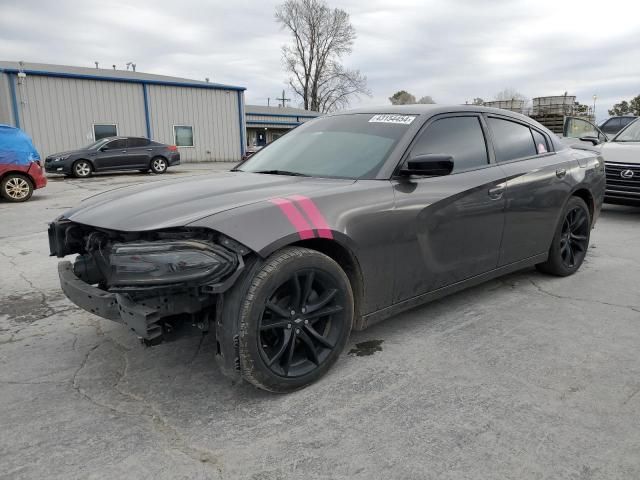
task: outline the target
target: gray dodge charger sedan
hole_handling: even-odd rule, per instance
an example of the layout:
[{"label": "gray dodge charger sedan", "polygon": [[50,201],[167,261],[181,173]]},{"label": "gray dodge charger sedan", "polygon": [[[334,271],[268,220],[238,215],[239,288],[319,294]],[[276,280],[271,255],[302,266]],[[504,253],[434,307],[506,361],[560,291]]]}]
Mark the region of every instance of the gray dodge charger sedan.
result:
[{"label": "gray dodge charger sedan", "polygon": [[228,173],[122,188],[91,197],[53,221],[49,230],[51,256],[77,255],[74,262],[60,261],[59,275],[63,291],[74,302],[91,313],[124,324],[148,344],[160,342],[178,322],[190,322],[215,335],[218,361],[224,372],[271,391],[284,392],[298,389],[320,378],[338,358],[352,329],[359,330],[404,310],[510,272],[535,265],[542,272],[565,277],[578,271],[587,253],[590,233],[600,213],[605,187],[604,164],[598,153],[564,147],[553,133],[525,116],[502,110],[470,106],[416,105],[353,110],[311,120],[263,149]]}]

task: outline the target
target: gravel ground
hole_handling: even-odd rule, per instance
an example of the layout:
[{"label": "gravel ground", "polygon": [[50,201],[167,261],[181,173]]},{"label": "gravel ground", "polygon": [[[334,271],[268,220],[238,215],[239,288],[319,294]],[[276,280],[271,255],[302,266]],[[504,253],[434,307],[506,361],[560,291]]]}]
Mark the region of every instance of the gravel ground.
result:
[{"label": "gravel ground", "polygon": [[55,259],[48,257],[47,222],[85,197],[117,186],[202,174],[228,166],[187,163],[162,176],[134,174],[101,175],[85,180],[54,178],[26,204],[0,204],[0,478],[149,478],[154,480],[167,478],[522,479],[640,479],[640,209],[606,206],[592,237],[591,250],[580,272],[571,278],[553,278],[528,270],[496,280],[398,316],[352,336],[349,347],[326,378],[302,391],[284,396],[265,393],[245,384],[234,384],[217,372],[212,339],[195,334],[151,348],[142,347],[124,327],[88,314],[69,303],[59,289]]}]

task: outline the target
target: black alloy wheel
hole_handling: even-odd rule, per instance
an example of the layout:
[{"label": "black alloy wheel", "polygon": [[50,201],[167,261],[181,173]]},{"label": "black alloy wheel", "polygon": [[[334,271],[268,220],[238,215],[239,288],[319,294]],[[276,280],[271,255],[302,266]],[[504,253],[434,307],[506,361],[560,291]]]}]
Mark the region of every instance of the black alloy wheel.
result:
[{"label": "black alloy wheel", "polygon": [[547,262],[536,265],[537,269],[545,273],[560,276],[567,276],[576,272],[583,263],[588,250],[591,226],[591,216],[588,206],[582,198],[573,195],[566,203],[549,250]]},{"label": "black alloy wheel", "polygon": [[259,351],[266,365],[274,374],[285,377],[298,377],[309,373],[322,364],[330,354],[343,334],[345,309],[344,304],[344,295],[339,292],[338,287],[327,274],[317,269],[311,268],[297,271],[286,281],[276,289],[266,302],[259,324]]},{"label": "black alloy wheel", "polygon": [[238,326],[238,348],[240,373],[245,380],[264,390],[281,393],[294,391],[313,383],[324,375],[338,359],[348,340],[354,317],[354,297],[350,281],[345,272],[335,260],[316,250],[295,246],[288,246],[274,253],[264,260],[255,258],[248,261],[248,267],[241,280],[225,293],[221,317],[228,330]]},{"label": "black alloy wheel", "polygon": [[567,213],[564,220],[560,240],[560,252],[564,265],[569,268],[574,268],[577,264],[581,263],[588,248],[589,232],[589,222],[588,213],[583,208],[576,206]]}]

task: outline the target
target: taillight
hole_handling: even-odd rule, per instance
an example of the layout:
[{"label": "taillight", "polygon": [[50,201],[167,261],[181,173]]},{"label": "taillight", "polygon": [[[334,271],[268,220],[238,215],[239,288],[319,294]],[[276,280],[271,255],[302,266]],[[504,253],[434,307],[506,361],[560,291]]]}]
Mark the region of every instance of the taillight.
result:
[{"label": "taillight", "polygon": [[177,151],[177,146],[173,145],[169,145],[171,146],[168,146],[168,150],[171,151]]}]

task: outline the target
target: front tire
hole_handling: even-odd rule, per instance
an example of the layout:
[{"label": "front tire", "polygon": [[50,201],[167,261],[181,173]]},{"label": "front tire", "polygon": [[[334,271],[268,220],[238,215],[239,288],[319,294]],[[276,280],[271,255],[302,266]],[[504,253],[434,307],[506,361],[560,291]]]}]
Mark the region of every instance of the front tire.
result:
[{"label": "front tire", "polygon": [[0,185],[0,193],[8,202],[24,202],[30,199],[33,193],[34,187],[30,179],[23,175],[17,174],[9,174],[4,177]]},{"label": "front tire", "polygon": [[162,157],[154,157],[151,162],[150,167],[153,173],[157,174],[161,174],[166,172],[168,165],[167,160]]},{"label": "front tire", "polygon": [[92,175],[93,168],[90,162],[86,160],[77,160],[73,165],[73,175],[77,178],[86,178]]},{"label": "front tire", "polygon": [[273,392],[290,392],[304,387],[316,381],[328,371],[338,358],[345,346],[351,330],[354,313],[353,293],[347,276],[335,261],[320,252],[300,247],[287,247],[271,255],[263,264],[252,270],[255,274],[236,288],[242,288],[239,312],[239,354],[242,377],[259,388]]},{"label": "front tire", "polygon": [[591,227],[591,221],[590,212],[584,200],[578,197],[572,196],[567,203],[563,211],[560,222],[556,230],[549,252],[548,261],[535,266],[542,272],[558,276],[568,276],[576,272],[582,264],[586,255],[589,243]]}]

